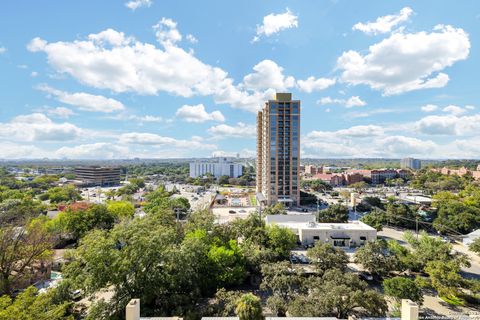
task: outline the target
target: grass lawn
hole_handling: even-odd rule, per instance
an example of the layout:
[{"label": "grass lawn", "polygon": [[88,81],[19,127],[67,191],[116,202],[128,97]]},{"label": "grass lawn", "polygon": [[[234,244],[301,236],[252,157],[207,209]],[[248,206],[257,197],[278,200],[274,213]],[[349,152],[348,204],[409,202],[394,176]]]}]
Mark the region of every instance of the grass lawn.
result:
[{"label": "grass lawn", "polygon": [[447,297],[441,297],[439,298],[451,305],[459,306],[463,306],[465,303],[462,299],[454,296],[451,296]]}]

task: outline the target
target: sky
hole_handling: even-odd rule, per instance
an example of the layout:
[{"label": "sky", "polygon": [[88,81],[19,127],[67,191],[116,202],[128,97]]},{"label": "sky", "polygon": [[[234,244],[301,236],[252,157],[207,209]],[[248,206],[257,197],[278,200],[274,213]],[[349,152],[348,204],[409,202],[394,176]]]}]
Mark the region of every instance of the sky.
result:
[{"label": "sky", "polygon": [[278,0],[204,1],[129,0],[35,1],[17,0],[3,3],[0,13],[0,159],[40,158],[99,159],[208,157],[239,154],[243,157],[255,157],[256,141],[256,113],[275,92],[292,92],[294,99],[301,99],[301,157],[306,158],[394,158],[411,156],[423,159],[480,158],[480,91],[477,86],[480,67],[480,2],[476,0],[450,1],[443,0],[417,1]]}]

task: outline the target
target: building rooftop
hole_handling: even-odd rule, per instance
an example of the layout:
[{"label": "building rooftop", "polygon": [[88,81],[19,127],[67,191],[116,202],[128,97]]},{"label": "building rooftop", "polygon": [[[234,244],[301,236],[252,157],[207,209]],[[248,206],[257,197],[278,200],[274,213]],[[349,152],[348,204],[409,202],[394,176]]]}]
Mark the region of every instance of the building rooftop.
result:
[{"label": "building rooftop", "polygon": [[346,223],[317,223],[312,221],[308,222],[290,221],[286,221],[282,222],[270,222],[281,226],[288,227],[293,229],[314,230],[377,230],[360,221],[354,221]]}]

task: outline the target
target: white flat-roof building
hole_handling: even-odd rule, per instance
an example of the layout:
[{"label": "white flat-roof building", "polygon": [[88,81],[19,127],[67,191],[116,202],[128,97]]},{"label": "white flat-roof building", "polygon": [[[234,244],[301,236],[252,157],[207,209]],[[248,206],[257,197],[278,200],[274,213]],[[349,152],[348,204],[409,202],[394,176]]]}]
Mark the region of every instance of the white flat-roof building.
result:
[{"label": "white flat-roof building", "polygon": [[315,215],[268,215],[266,218],[266,224],[274,224],[288,228],[296,234],[299,242],[303,245],[310,245],[316,242],[329,243],[338,247],[349,247],[362,246],[365,242],[375,240],[377,236],[377,230],[360,221],[356,221],[345,223],[317,223]]},{"label": "white flat-roof building", "polygon": [[209,173],[216,177],[224,176],[228,176],[231,178],[236,178],[242,175],[243,171],[242,165],[234,162],[225,157],[223,158],[217,158],[210,161],[198,161],[190,163],[190,167],[189,174],[191,178],[195,178],[204,176]]}]

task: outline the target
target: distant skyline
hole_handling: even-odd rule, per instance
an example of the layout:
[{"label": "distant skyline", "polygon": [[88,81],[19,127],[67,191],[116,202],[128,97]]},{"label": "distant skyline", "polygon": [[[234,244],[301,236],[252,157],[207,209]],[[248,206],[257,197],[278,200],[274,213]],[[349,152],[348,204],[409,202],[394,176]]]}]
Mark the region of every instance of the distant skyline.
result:
[{"label": "distant skyline", "polygon": [[480,1],[348,1],[344,0],[304,1],[180,1],[140,0],[72,1],[64,2],[19,0],[4,3],[0,15],[0,79],[2,85],[0,102],[0,159],[31,158],[107,159],[208,157],[215,155],[251,157],[255,155],[255,114],[275,92],[292,92],[294,99],[302,100],[301,158],[391,158],[414,157],[422,159],[480,158],[480,93],[477,80],[480,69]]}]

